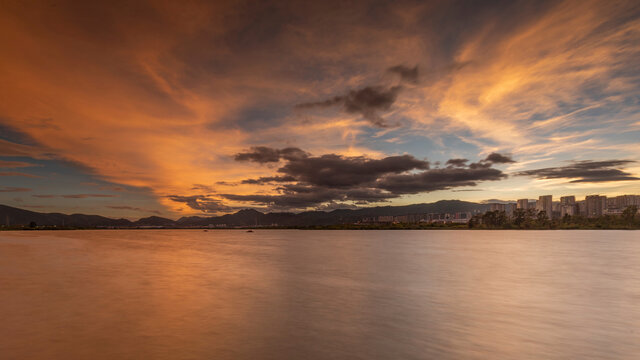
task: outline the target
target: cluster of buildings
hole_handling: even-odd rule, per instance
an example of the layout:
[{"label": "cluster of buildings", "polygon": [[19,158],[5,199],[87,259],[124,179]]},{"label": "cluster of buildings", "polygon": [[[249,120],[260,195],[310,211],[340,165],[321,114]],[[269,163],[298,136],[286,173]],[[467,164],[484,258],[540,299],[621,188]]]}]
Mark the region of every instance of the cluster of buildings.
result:
[{"label": "cluster of buildings", "polygon": [[599,195],[587,195],[584,200],[576,201],[575,196],[566,196],[560,197],[560,201],[553,201],[552,195],[539,196],[538,200],[520,199],[515,203],[491,203],[489,211],[503,211],[511,218],[515,210],[520,209],[526,210],[531,209],[538,211],[544,211],[550,219],[564,217],[565,215],[574,216],[578,215],[592,218],[604,215],[620,215],[629,206],[636,206],[640,209],[640,195],[625,195],[610,197]]},{"label": "cluster of buildings", "polygon": [[[536,200],[520,199],[515,202],[499,203],[489,203],[489,211],[504,211],[508,217],[512,218],[516,209],[528,210],[533,209],[536,213],[544,211],[549,219],[559,219],[566,215],[573,216],[578,215],[591,218],[607,215],[620,215],[629,206],[637,206],[640,210],[640,195],[625,195],[610,197],[599,195],[589,195],[583,200],[576,201],[575,196],[566,196],[560,197],[559,201],[554,201],[552,195],[542,195]],[[458,223],[464,224],[469,222],[473,215],[481,213],[481,211],[469,212],[433,213],[398,215],[399,216],[383,215],[363,218],[357,223],[364,224],[421,223],[441,223],[445,224]]]},{"label": "cluster of buildings", "polygon": [[461,224],[467,223],[472,216],[472,212],[458,212],[454,213],[436,213],[416,214],[412,214],[395,216],[385,215],[363,218],[359,223],[375,223],[379,224],[400,223],[463,223]]}]

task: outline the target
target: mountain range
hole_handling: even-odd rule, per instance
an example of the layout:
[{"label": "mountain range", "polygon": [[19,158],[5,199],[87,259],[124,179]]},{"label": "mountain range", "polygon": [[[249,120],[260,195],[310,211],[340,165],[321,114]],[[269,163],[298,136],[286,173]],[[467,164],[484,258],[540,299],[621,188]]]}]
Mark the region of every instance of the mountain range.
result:
[{"label": "mountain range", "polygon": [[183,217],[177,220],[154,216],[142,218],[135,221],[122,218],[116,219],[95,215],[51,213],[41,213],[17,208],[4,205],[0,205],[0,224],[9,226],[28,225],[33,222],[37,225],[77,227],[85,228],[106,227],[135,227],[156,226],[180,228],[184,227],[223,226],[233,227],[272,226],[317,226],[353,223],[368,217],[432,213],[446,213],[484,211],[488,210],[488,205],[484,204],[457,200],[443,200],[438,202],[398,206],[383,206],[355,209],[340,209],[329,211],[310,211],[298,213],[284,212],[275,212],[263,213],[253,209],[244,209],[232,214],[211,217],[197,216]]}]

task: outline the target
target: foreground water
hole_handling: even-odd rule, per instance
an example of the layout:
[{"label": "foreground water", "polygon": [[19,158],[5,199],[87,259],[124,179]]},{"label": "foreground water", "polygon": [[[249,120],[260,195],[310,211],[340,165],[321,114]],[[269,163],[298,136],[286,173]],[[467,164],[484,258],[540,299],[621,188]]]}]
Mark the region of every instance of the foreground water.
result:
[{"label": "foreground water", "polygon": [[293,230],[221,231],[169,230],[104,231],[0,232],[0,359],[27,359],[637,359],[640,355],[640,231],[305,231]]}]

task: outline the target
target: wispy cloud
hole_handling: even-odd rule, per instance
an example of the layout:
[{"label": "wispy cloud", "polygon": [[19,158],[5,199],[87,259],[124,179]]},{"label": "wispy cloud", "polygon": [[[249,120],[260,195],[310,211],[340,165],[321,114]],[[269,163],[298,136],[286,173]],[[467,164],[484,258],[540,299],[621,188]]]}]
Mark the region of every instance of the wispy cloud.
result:
[{"label": "wispy cloud", "polygon": [[[0,156],[21,157],[27,157],[37,159],[44,159],[51,158],[52,154],[45,151],[41,148],[36,146],[20,144],[2,139],[0,139]],[[5,165],[0,167],[13,167],[6,164],[28,164],[24,162],[4,161],[1,163]],[[20,124],[14,124],[18,126]],[[22,165],[23,167],[28,165]]]},{"label": "wispy cloud", "polygon": [[159,215],[161,215],[161,212],[157,210],[153,210],[136,207],[129,206],[125,205],[113,205],[111,206],[106,206],[106,208],[117,210],[127,210],[139,212],[152,213]]},{"label": "wispy cloud", "polygon": [[36,165],[31,163],[19,161],[10,161],[0,160],[0,168],[16,168],[27,167],[38,166]]},{"label": "wispy cloud", "polygon": [[595,182],[625,181],[634,180],[640,180],[640,177],[632,176],[632,174],[623,170],[622,167],[634,163],[634,161],[626,160],[617,160],[597,161],[585,160],[583,161],[577,161],[565,166],[529,170],[516,173],[516,175],[523,176],[530,176],[541,179],[571,179],[570,183]]},{"label": "wispy cloud", "polygon": [[117,195],[105,194],[66,194],[64,195],[59,195],[63,198],[79,199],[90,198],[108,198],[117,197]]},{"label": "wispy cloud", "polygon": [[0,192],[7,192],[11,193],[12,192],[27,192],[32,191],[32,189],[19,187],[0,187]]},{"label": "wispy cloud", "polygon": [[57,197],[61,198],[74,199],[97,198],[110,198],[117,197],[117,195],[107,194],[63,194],[59,195],[47,194],[34,194],[33,197],[42,198],[55,198]]},{"label": "wispy cloud", "polygon": [[0,176],[17,176],[22,177],[37,178],[41,178],[41,176],[20,172],[0,172]]}]

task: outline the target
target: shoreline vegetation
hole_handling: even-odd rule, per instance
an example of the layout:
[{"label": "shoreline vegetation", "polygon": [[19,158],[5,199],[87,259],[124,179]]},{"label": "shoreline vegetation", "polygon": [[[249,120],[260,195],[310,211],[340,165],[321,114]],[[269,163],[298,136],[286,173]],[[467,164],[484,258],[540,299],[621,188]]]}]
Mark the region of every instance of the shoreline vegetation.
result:
[{"label": "shoreline vegetation", "polygon": [[165,229],[202,230],[210,231],[221,230],[238,230],[259,229],[263,230],[284,229],[315,230],[640,230],[640,216],[631,217],[604,215],[599,217],[591,218],[580,216],[566,216],[561,219],[549,219],[545,216],[507,218],[496,211],[474,216],[468,223],[382,223],[374,224],[352,223],[328,225],[306,226],[243,226],[222,228],[198,227],[171,227],[167,226],[149,227],[100,227],[38,226],[34,224],[18,226],[0,227],[0,231],[28,231],[51,230],[161,230]]}]

